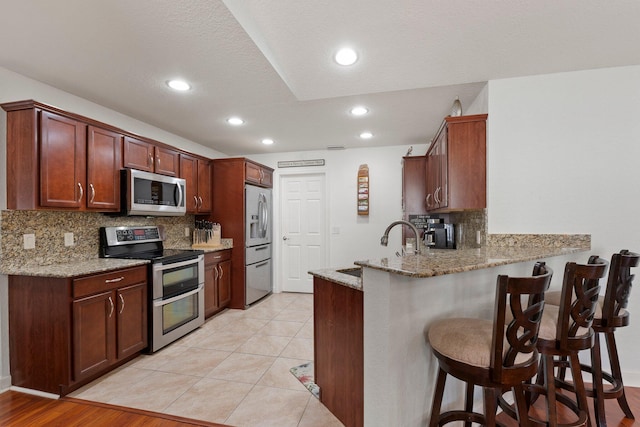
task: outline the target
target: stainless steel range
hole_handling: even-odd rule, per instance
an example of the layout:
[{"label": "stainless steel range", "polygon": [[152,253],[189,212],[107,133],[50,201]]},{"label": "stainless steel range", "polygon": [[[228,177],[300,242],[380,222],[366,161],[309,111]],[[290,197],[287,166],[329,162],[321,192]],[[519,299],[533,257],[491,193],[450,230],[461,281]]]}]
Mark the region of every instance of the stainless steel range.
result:
[{"label": "stainless steel range", "polygon": [[204,256],[202,250],[186,250],[164,249],[160,232],[157,226],[136,226],[132,227],[100,227],[100,256],[105,258],[150,259],[149,278],[152,288],[150,293],[149,310],[149,351],[154,352],[183,336],[204,324]]}]

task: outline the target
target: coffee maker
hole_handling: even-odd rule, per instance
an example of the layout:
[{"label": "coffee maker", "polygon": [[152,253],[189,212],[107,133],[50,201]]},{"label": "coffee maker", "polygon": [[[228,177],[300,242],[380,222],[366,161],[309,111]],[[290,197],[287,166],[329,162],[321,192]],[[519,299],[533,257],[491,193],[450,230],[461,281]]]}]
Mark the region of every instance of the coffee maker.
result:
[{"label": "coffee maker", "polygon": [[445,222],[442,218],[429,218],[427,221],[427,227],[424,234],[424,243],[428,248],[443,249],[455,249],[455,233],[454,224],[443,223]]}]

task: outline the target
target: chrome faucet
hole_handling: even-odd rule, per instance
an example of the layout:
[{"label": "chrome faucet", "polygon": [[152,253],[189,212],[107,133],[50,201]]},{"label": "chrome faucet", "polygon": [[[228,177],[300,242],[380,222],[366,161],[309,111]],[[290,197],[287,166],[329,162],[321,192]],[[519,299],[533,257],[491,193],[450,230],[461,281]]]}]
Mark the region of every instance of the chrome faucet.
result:
[{"label": "chrome faucet", "polygon": [[388,226],[383,235],[380,241],[382,246],[388,246],[388,235],[391,229],[395,226],[399,224],[405,225],[410,227],[413,231],[415,235],[415,241],[416,239],[415,248],[415,253],[420,255],[421,251],[420,245],[419,233],[415,225],[407,221],[402,220],[398,220],[393,222]]}]

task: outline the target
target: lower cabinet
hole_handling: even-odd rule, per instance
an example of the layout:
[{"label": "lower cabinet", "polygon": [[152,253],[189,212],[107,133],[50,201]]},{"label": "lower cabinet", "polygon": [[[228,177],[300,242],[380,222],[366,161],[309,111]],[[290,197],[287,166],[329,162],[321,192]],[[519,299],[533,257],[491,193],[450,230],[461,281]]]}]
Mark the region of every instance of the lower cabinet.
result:
[{"label": "lower cabinet", "polygon": [[59,278],[20,276],[9,276],[9,323],[11,376],[13,385],[63,395],[76,389],[112,369],[133,358],[147,347],[147,266],[139,266],[78,278]]},{"label": "lower cabinet", "polygon": [[205,316],[209,317],[227,307],[231,299],[231,249],[228,249],[220,251],[205,253],[205,288],[204,292],[205,298]]}]

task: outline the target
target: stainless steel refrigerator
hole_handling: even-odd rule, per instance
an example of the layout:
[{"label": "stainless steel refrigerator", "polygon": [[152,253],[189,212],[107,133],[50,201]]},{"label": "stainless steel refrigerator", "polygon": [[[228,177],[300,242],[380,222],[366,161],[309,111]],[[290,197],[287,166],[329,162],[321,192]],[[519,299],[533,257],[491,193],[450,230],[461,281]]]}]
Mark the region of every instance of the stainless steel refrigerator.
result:
[{"label": "stainless steel refrigerator", "polygon": [[272,248],[272,189],[250,185],[245,185],[245,234],[246,238],[245,245],[245,305],[249,305],[271,293],[273,288],[272,281],[272,264],[271,260]]}]

